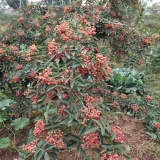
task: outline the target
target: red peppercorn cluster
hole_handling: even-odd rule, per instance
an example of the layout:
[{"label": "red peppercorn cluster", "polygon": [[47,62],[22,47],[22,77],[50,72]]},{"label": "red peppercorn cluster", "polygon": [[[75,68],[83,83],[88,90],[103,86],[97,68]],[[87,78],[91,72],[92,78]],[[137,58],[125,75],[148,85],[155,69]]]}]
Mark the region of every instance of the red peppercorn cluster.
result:
[{"label": "red peppercorn cluster", "polygon": [[112,105],[113,107],[117,107],[119,105],[117,101],[114,101]]},{"label": "red peppercorn cluster", "polygon": [[104,154],[101,158],[101,160],[127,160],[122,156],[121,155],[119,156],[116,154]]},{"label": "red peppercorn cluster", "polygon": [[48,132],[48,137],[47,135],[46,140],[56,148],[63,149],[61,148],[65,148],[65,145],[63,141],[63,132],[59,130],[60,131],[52,132]]},{"label": "red peppercorn cluster", "polygon": [[56,26],[54,29],[54,30],[56,33],[61,35],[61,39],[65,42],[67,42],[72,39],[74,38],[72,33],[69,27],[69,24],[66,22],[65,22],[61,24]]},{"label": "red peppercorn cluster", "polygon": [[14,76],[12,79],[12,82],[16,83],[20,81],[19,77],[18,76]]},{"label": "red peppercorn cluster", "polygon": [[156,122],[154,127],[158,130],[159,128],[160,130],[160,122]]},{"label": "red peppercorn cluster", "polygon": [[39,139],[35,139],[35,140],[26,145],[24,145],[22,146],[22,150],[26,151],[30,153],[35,153],[34,147],[35,149],[37,144],[37,143]]},{"label": "red peppercorn cluster", "polygon": [[147,96],[146,94],[145,99],[148,101],[152,100],[152,97],[148,95]]},{"label": "red peppercorn cluster", "polygon": [[80,33],[84,34],[86,37],[91,37],[96,34],[96,28],[93,26],[88,26],[84,28],[80,28]]},{"label": "red peppercorn cluster", "polygon": [[40,80],[41,84],[49,83],[48,82],[48,78],[51,74],[52,76],[52,72],[50,68],[46,68],[46,70],[45,68],[41,74],[40,72],[38,76],[35,77]]},{"label": "red peppercorn cluster", "polygon": [[16,68],[14,69],[19,70],[20,70],[24,67],[23,66],[22,64],[17,64]]},{"label": "red peppercorn cluster", "polygon": [[51,31],[51,28],[47,25],[45,29],[45,32],[48,33]]},{"label": "red peppercorn cluster", "polygon": [[77,72],[83,76],[86,74],[84,73],[88,73],[93,76],[96,80],[97,81],[99,79],[103,79],[108,80],[109,78],[107,74],[112,74],[112,69],[109,67],[107,58],[102,55],[98,54],[96,54],[96,62],[94,64],[91,62],[91,58],[89,56],[85,55],[85,52],[89,51],[87,50],[82,52],[82,56],[81,57],[87,67],[83,68],[81,67],[77,68],[79,69],[79,72]]},{"label": "red peppercorn cluster", "polygon": [[18,54],[19,49],[15,46],[11,45],[10,46],[9,48],[10,50],[13,54]]},{"label": "red peppercorn cluster", "polygon": [[55,42],[54,38],[52,41],[48,42],[48,52],[49,50],[48,55],[51,56],[54,52],[55,50],[56,52],[57,47],[58,49],[59,44]]},{"label": "red peppercorn cluster", "polygon": [[123,93],[119,95],[119,98],[122,99],[127,99],[127,95]]},{"label": "red peppercorn cluster", "polygon": [[65,116],[66,114],[66,113],[65,109],[69,107],[68,106],[62,105],[58,111],[58,114],[62,116]]},{"label": "red peppercorn cluster", "polygon": [[86,124],[84,123],[90,119],[94,119],[98,120],[100,117],[101,112],[99,110],[95,109],[95,106],[94,108],[92,103],[94,103],[95,102],[93,98],[91,96],[85,95],[85,98],[86,106],[81,112],[84,114],[84,118],[82,124]]},{"label": "red peppercorn cluster", "polygon": [[26,61],[30,61],[31,59],[31,55],[33,55],[33,54],[37,49],[35,45],[31,45],[33,46],[29,46],[29,50],[26,56]]},{"label": "red peppercorn cluster", "polygon": [[34,95],[30,97],[30,99],[32,103],[33,104],[37,104],[38,98],[38,97]]},{"label": "red peppercorn cluster", "polygon": [[97,132],[93,132],[85,135],[83,135],[82,140],[82,142],[84,144],[81,145],[83,149],[88,148],[90,149],[95,148],[99,148],[100,144],[100,139],[99,141],[98,133]]},{"label": "red peppercorn cluster", "polygon": [[135,104],[136,105],[134,105],[131,107],[134,112],[137,112],[139,108],[139,106]]},{"label": "red peppercorn cluster", "polygon": [[73,11],[73,6],[72,5],[68,5],[70,6],[63,7],[65,15],[67,13],[69,13]]},{"label": "red peppercorn cluster", "polygon": [[116,132],[116,139],[115,137],[114,142],[118,142],[123,143],[124,141],[124,134],[122,132],[121,128],[118,126],[116,126],[111,129],[112,133]]},{"label": "red peppercorn cluster", "polygon": [[41,118],[40,121],[39,119],[35,125],[34,132],[33,130],[34,136],[42,136],[46,134],[45,125],[45,124]]}]

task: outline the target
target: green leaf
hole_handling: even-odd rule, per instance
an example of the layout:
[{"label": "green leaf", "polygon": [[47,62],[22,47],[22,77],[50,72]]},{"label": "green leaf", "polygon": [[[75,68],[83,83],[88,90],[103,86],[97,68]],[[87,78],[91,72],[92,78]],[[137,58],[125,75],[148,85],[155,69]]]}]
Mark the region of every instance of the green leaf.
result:
[{"label": "green leaf", "polygon": [[69,60],[70,58],[70,53],[69,55],[66,51],[65,54],[65,55]]},{"label": "green leaf", "polygon": [[57,90],[59,100],[60,99],[62,99],[62,92],[59,88]]},{"label": "green leaf", "polygon": [[29,124],[29,120],[30,119],[21,117],[19,118],[18,118],[12,121],[11,126],[14,126],[16,131],[17,130],[24,128],[27,124],[28,125]]},{"label": "green leaf", "polygon": [[50,158],[47,152],[44,154],[44,160],[50,160]]},{"label": "green leaf", "polygon": [[5,138],[0,139],[0,149],[6,148],[10,146],[10,138],[7,137]]},{"label": "green leaf", "polygon": [[119,148],[123,146],[123,144],[121,143],[116,143],[112,145],[115,147],[113,148]]},{"label": "green leaf", "polygon": [[101,129],[101,131],[102,137],[105,133],[105,129],[103,125],[100,121],[94,120],[99,126]]},{"label": "green leaf", "polygon": [[8,107],[9,107],[11,102],[12,102],[14,101],[10,99],[6,99],[0,102],[0,108],[1,110],[5,110],[7,106]]},{"label": "green leaf", "polygon": [[71,90],[74,86],[75,80],[73,78],[70,83]]},{"label": "green leaf", "polygon": [[92,132],[93,131],[98,129],[99,128],[94,126],[92,127],[86,128],[83,134],[87,134]]},{"label": "green leaf", "polygon": [[111,139],[114,140],[116,137],[116,132],[114,132]]},{"label": "green leaf", "polygon": [[106,149],[112,149],[114,147],[110,144],[101,144],[102,147]]}]

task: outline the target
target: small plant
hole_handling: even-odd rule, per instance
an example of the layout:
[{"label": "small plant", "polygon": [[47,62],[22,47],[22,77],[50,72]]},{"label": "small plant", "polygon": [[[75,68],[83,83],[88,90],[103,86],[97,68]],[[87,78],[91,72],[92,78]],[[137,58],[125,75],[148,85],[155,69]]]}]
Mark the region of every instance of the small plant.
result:
[{"label": "small plant", "polygon": [[107,83],[110,89],[114,91],[115,90],[119,91],[120,92],[128,94],[130,93],[134,93],[141,94],[143,95],[144,91],[144,75],[145,77],[144,72],[139,72],[134,69],[120,68],[116,68],[112,70],[114,71],[113,72],[111,76],[111,77]]}]

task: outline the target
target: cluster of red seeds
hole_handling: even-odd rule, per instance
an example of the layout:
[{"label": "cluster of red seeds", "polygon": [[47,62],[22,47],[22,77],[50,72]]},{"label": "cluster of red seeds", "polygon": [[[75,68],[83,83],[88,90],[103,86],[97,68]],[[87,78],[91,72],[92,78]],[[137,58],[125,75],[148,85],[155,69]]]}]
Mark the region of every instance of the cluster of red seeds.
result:
[{"label": "cluster of red seeds", "polygon": [[62,116],[65,116],[66,114],[66,113],[65,109],[69,107],[68,106],[62,105],[58,111],[58,114]]},{"label": "cluster of red seeds", "polygon": [[127,99],[127,95],[123,93],[119,95],[119,98],[122,99]]},{"label": "cluster of red seeds", "polygon": [[26,61],[30,61],[31,60],[31,56],[33,53],[34,52],[37,50],[36,46],[34,45],[30,46],[29,45],[29,50],[26,56]]},{"label": "cluster of red seeds", "polygon": [[48,42],[48,52],[49,50],[48,55],[51,56],[54,52],[55,50],[56,52],[57,47],[58,49],[59,44],[55,42],[54,38],[52,41]]},{"label": "cluster of red seeds", "polygon": [[72,33],[67,22],[65,22],[61,24],[56,26],[54,29],[54,30],[56,33],[61,35],[61,39],[65,42],[69,42],[68,41],[74,38]]},{"label": "cluster of red seeds", "polygon": [[4,54],[5,52],[6,51],[2,48],[0,48],[0,55]]},{"label": "cluster of red seeds", "polygon": [[14,69],[19,70],[20,70],[24,67],[23,66],[22,64],[17,64],[16,68]]},{"label": "cluster of red seeds", "polygon": [[46,134],[45,126],[45,122],[44,124],[43,120],[40,119],[40,121],[39,119],[35,125],[34,132],[33,130],[34,136],[42,136]]},{"label": "cluster of red seeds", "polygon": [[101,158],[101,160],[126,160],[123,156],[119,156],[116,154],[104,154]]},{"label": "cluster of red seeds", "polygon": [[50,68],[47,68],[43,70],[41,74],[40,72],[38,76],[35,77],[41,81],[41,84],[43,84],[47,83],[49,79],[48,78],[51,74],[52,76],[52,72]]},{"label": "cluster of red seeds", "polygon": [[12,53],[14,54],[18,54],[18,48],[15,46],[11,45],[9,48]]},{"label": "cluster of red seeds", "polygon": [[85,148],[89,149],[88,148],[90,149],[95,148],[99,148],[100,144],[100,139],[99,141],[98,133],[94,132],[91,133],[84,135],[83,134],[82,141],[83,144],[81,145],[83,149],[87,149]]},{"label": "cluster of red seeds", "polygon": [[86,74],[84,73],[88,73],[87,72],[94,77],[95,77],[96,80],[100,79],[104,79],[108,80],[109,78],[107,74],[110,74],[108,75],[112,74],[112,69],[109,67],[107,58],[102,55],[98,54],[96,54],[96,60],[97,60],[93,65],[91,62],[91,58],[88,56],[84,54],[82,54],[81,58],[82,58],[87,67],[85,68],[79,67],[78,70],[79,68],[79,72],[77,72],[83,76]]},{"label": "cluster of red seeds", "polygon": [[35,153],[34,148],[36,148],[37,143],[41,138],[43,141],[47,141],[56,148],[60,149],[65,148],[65,145],[63,141],[63,132],[59,130],[55,132],[49,132],[47,133],[45,128],[45,124],[41,118],[40,121],[39,119],[35,125],[34,131],[33,132],[35,137],[39,137],[37,139],[26,145],[23,145],[23,150],[25,150],[31,153]]},{"label": "cluster of red seeds", "polygon": [[48,137],[47,135],[46,140],[56,148],[63,149],[61,148],[65,148],[65,145],[63,141],[63,132],[59,130],[60,131],[52,132],[48,132]]},{"label": "cluster of red seeds", "polygon": [[30,143],[26,145],[23,145],[22,148],[23,150],[28,152],[31,153],[35,153],[34,147],[35,149],[38,141],[38,139],[36,139]]},{"label": "cluster of red seeds", "polygon": [[12,82],[16,83],[20,81],[19,77],[18,76],[14,76],[12,79]]},{"label": "cluster of red seeds", "polygon": [[160,122],[156,122],[154,127],[157,129],[160,129]]},{"label": "cluster of red seeds", "polygon": [[63,8],[64,9],[64,13],[69,13],[73,11],[73,7],[74,6],[70,5]]},{"label": "cluster of red seeds", "polygon": [[48,33],[51,31],[51,28],[47,25],[45,29],[45,32]]},{"label": "cluster of red seeds", "polygon": [[114,101],[112,105],[113,107],[117,107],[119,105],[117,101]]},{"label": "cluster of red seeds", "polygon": [[152,100],[152,97],[148,95],[147,96],[146,94],[145,99],[148,101]]},{"label": "cluster of red seeds", "polygon": [[98,120],[100,117],[101,112],[99,110],[95,109],[95,106],[94,108],[92,103],[94,103],[94,102],[93,98],[87,95],[85,95],[86,106],[82,111],[83,115],[84,113],[84,118],[82,124],[86,124],[84,123],[90,119],[94,119]]},{"label": "cluster of red seeds", "polygon": [[90,27],[92,26],[88,26],[84,28],[80,28],[80,33],[84,34],[86,37],[91,37],[96,34],[96,28],[94,26]]},{"label": "cluster of red seeds", "polygon": [[121,128],[119,126],[115,126],[115,128],[114,126],[111,130],[113,134],[115,131],[116,135],[116,139],[115,137],[114,142],[118,142],[123,143],[124,141],[124,134],[122,132]]},{"label": "cluster of red seeds", "polygon": [[136,105],[134,105],[131,107],[134,112],[137,112],[139,108],[139,106],[135,104]]}]

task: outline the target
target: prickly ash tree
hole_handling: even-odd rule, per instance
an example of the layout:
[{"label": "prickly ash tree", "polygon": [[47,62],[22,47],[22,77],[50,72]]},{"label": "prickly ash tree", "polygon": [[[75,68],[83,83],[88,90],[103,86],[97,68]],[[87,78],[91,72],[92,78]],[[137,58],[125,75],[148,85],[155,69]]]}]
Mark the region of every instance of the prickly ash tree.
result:
[{"label": "prickly ash tree", "polygon": [[[108,95],[106,82],[112,73],[112,70],[109,65],[110,60],[107,56],[108,51],[116,56],[133,55],[140,51],[142,54],[144,47],[150,43],[142,38],[132,27],[126,24],[130,17],[126,17],[132,13],[137,13],[141,10],[138,6],[138,1],[125,1],[116,0],[102,1],[96,4],[90,0],[84,7],[79,1],[68,6],[50,7],[44,7],[40,3],[34,6],[30,5],[26,8],[21,8],[19,19],[14,19],[7,31],[1,38],[0,51],[0,70],[3,76],[3,83],[8,85],[16,96],[17,104],[21,109],[23,108],[22,112],[30,112],[29,108],[33,109],[38,111],[38,120],[33,131],[32,141],[28,144],[21,146],[24,153],[20,153],[22,160],[26,156],[32,156],[36,159],[51,157],[55,158],[59,150],[66,149],[76,148],[78,152],[82,154],[85,159],[89,159],[86,150],[92,150],[97,153],[97,157],[102,160],[123,158],[124,148],[123,143],[124,137],[120,127],[111,125],[105,121],[105,117],[110,118],[111,114],[108,109],[107,103],[105,103],[105,96]],[[108,40],[110,46],[110,50],[99,44],[99,38],[103,38]],[[93,93],[98,93],[97,97],[93,99]],[[128,10],[124,11],[122,10],[125,5]],[[114,108],[119,104],[114,101]]]}]

